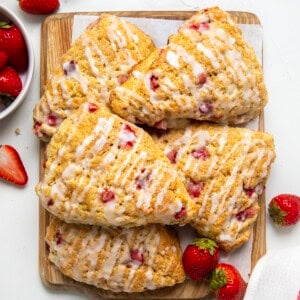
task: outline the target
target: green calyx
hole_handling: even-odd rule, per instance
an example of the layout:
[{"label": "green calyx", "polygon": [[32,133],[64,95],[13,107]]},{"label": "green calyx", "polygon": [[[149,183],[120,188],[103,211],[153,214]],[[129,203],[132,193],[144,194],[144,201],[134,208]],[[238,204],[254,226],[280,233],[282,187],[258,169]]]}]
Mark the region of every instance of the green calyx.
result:
[{"label": "green calyx", "polygon": [[208,252],[212,255],[214,255],[216,248],[218,248],[218,247],[215,241],[212,240],[207,238],[201,238],[197,239],[192,243],[201,249],[204,250],[208,250]]},{"label": "green calyx", "polygon": [[221,288],[225,285],[227,284],[227,278],[224,271],[221,269],[215,269],[212,274],[211,276],[210,283],[210,288],[214,291],[216,291]]},{"label": "green calyx", "polygon": [[7,29],[12,27],[11,23],[7,21],[0,21],[0,29],[3,29],[1,28],[6,29]]},{"label": "green calyx", "polygon": [[276,224],[280,225],[284,225],[285,222],[284,219],[286,217],[287,213],[280,208],[276,203],[272,203],[269,207],[269,214],[272,219]]}]

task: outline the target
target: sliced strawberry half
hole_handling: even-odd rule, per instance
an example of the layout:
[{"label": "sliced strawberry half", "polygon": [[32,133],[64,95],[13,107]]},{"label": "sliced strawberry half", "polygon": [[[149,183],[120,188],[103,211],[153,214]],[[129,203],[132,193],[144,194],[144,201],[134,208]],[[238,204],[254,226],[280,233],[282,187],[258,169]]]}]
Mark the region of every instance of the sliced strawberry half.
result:
[{"label": "sliced strawberry half", "polygon": [[26,184],[28,180],[28,176],[22,161],[16,149],[9,145],[0,145],[0,177],[6,180],[15,184],[20,185],[22,186]]}]

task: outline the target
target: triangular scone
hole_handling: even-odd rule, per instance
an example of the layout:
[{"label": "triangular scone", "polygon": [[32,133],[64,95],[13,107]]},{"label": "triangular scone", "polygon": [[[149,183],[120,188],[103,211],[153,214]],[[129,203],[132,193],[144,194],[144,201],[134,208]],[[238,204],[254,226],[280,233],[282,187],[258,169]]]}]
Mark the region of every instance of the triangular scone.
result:
[{"label": "triangular scone", "polygon": [[176,34],[172,35],[167,46],[156,50],[143,61],[136,66],[126,82],[113,91],[110,98],[110,104],[113,111],[131,122],[142,123],[161,128],[172,127],[177,119],[185,119],[208,120],[216,122],[232,124],[244,123],[259,115],[267,101],[267,94],[263,79],[262,69],[257,59],[254,51],[244,40],[241,31],[231,19],[227,13],[215,7],[209,9],[201,10],[182,25]]},{"label": "triangular scone", "polygon": [[196,210],[176,172],[172,167],[162,151],[157,147],[152,139],[145,131],[90,102],[86,102],[79,109],[63,122],[58,130],[53,136],[46,150],[45,174],[42,180],[37,186],[36,190],[45,208],[58,217],[68,222],[75,222],[100,225],[131,226],[137,226],[151,223],[174,224],[186,224],[195,216]]},{"label": "triangular scone", "polygon": [[256,219],[259,207],[257,200],[259,195],[263,192],[264,186],[270,171],[271,164],[275,158],[273,139],[269,133],[253,131],[248,129],[223,127],[218,125],[197,124],[188,126],[185,130],[173,130],[155,139],[178,172],[197,208],[198,216],[190,223],[196,228],[198,232],[217,241],[221,248],[227,251],[233,250],[249,239],[253,223]]},{"label": "triangular scone", "polygon": [[44,140],[48,140],[56,130],[59,125],[72,111],[76,109],[84,102],[88,99],[105,104],[108,100],[111,89],[120,84],[127,78],[129,72],[134,65],[142,60],[154,49],[154,45],[150,37],[134,25],[129,22],[124,21],[114,15],[102,14],[97,20],[90,25],[80,37],[76,40],[72,46],[62,57],[59,65],[52,73],[44,88],[44,94],[34,109],[34,131],[37,136]]},{"label": "triangular scone", "polygon": [[110,290],[116,292],[141,292],[147,290],[157,289],[162,287],[171,286],[184,281],[185,276],[181,261],[181,251],[178,239],[175,232],[169,228],[157,224],[127,229],[113,229],[96,226],[92,226],[79,224],[67,224],[53,217],[47,229],[46,242],[49,249],[49,260],[56,265],[63,274],[77,281],[86,283],[106,290]]}]

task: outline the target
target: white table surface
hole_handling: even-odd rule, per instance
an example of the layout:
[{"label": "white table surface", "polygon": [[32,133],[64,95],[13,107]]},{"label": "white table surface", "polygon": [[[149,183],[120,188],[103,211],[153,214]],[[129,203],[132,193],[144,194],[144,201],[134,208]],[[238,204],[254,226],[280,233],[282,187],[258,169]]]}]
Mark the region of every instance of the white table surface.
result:
[{"label": "white table surface", "polygon": [[[300,66],[300,2],[293,0],[278,0],[274,1],[260,0],[225,0],[221,1],[195,0],[113,0],[106,1],[87,0],[60,0],[61,5],[58,12],[132,10],[192,10],[217,5],[226,10],[237,10],[253,12],[259,17],[263,26],[264,38],[264,57],[265,79],[269,94],[269,102],[265,110],[265,130],[274,134],[277,155],[266,190],[267,203],[274,196],[280,193],[289,193],[300,194],[299,172],[300,168],[300,144],[299,140],[300,118],[300,78],[299,74]],[[38,200],[33,189],[38,181],[38,167],[39,145],[37,138],[32,134],[32,109],[39,98],[40,56],[40,36],[41,24],[46,16],[35,16],[24,13],[19,9],[17,1],[7,0],[0,0],[0,3],[14,11],[24,23],[31,35],[34,48],[35,60],[35,66],[34,77],[29,94],[21,107],[10,117],[0,121],[0,144],[11,144],[19,151],[29,175],[29,181],[26,187],[21,189],[1,181],[0,182],[0,299],[86,299],[81,295],[73,293],[51,291],[45,288],[41,282],[38,270]],[[292,228],[277,229],[267,218],[267,251],[293,246],[300,244],[300,224]],[[21,134],[15,135],[15,128],[20,128]]]}]

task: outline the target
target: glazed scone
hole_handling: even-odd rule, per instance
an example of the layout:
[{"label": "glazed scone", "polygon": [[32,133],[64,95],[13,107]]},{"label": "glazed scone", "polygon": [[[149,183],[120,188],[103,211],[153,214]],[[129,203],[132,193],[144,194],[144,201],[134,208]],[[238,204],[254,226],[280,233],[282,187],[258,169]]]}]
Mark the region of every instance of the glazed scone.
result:
[{"label": "glazed scone", "polygon": [[270,134],[242,128],[233,128],[217,125],[204,124],[192,124],[184,130],[171,130],[167,133],[159,137],[154,137],[157,143],[165,153],[177,171],[186,188],[197,207],[197,217],[190,223],[199,233],[216,241],[223,250],[228,251],[233,250],[249,239],[253,224],[256,219],[259,208],[258,201],[258,196],[262,193],[270,171],[271,164],[275,158],[275,153],[273,139]]},{"label": "glazed scone", "polygon": [[58,66],[52,73],[44,88],[44,93],[34,109],[34,131],[37,136],[43,140],[47,141],[57,129],[59,125],[69,114],[80,106],[87,99],[102,103],[104,106],[108,100],[111,89],[125,81],[129,72],[133,66],[144,58],[154,49],[154,45],[150,37],[143,32],[137,27],[129,22],[128,23],[113,15],[103,14],[94,22],[93,22],[62,57]]},{"label": "glazed scone", "polygon": [[128,229],[122,228],[115,229],[78,224],[68,224],[55,218],[51,218],[50,223],[47,229],[46,240],[49,250],[49,260],[65,275],[77,281],[86,283],[106,290],[110,290],[114,292],[141,292],[147,290],[157,289],[162,287],[171,286],[184,281],[185,277],[181,260],[181,251],[178,239],[176,233],[171,229],[161,225],[156,224]]},{"label": "glazed scone", "polygon": [[68,222],[83,223],[108,226],[138,226],[151,223],[174,224],[186,224],[195,216],[196,208],[186,191],[184,186],[177,176],[177,172],[173,169],[164,154],[155,144],[151,137],[142,129],[114,115],[108,110],[98,107],[96,103],[86,102],[75,112],[61,124],[58,130],[53,136],[46,150],[45,175],[37,186],[36,190],[45,208],[58,217]]},{"label": "glazed scone", "polygon": [[184,119],[209,120],[214,122],[232,124],[245,123],[259,115],[267,101],[267,92],[263,80],[263,73],[254,51],[245,41],[240,30],[227,13],[216,7],[200,11],[188,20],[179,28],[178,32],[170,37],[168,45],[163,48],[154,50],[148,57],[136,66],[126,82],[121,86],[115,88],[111,94],[110,105],[113,111],[127,120],[136,123],[144,123],[150,126],[162,128],[170,128],[177,124],[177,120]]}]

